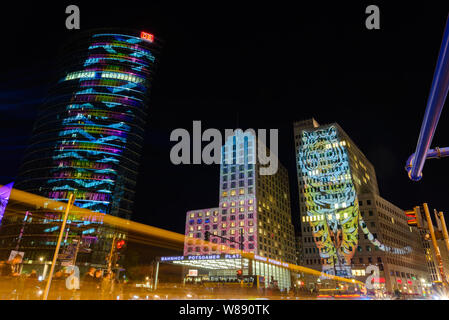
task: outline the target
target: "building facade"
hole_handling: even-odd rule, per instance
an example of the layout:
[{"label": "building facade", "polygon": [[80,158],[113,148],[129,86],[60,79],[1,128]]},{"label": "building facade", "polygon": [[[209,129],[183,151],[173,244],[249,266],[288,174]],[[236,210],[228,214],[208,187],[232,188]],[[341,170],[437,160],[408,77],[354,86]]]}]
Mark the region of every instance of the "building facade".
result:
[{"label": "building facade", "polygon": [[[149,95],[160,46],[159,41],[152,35],[141,31],[118,32],[110,30],[101,30],[83,34],[66,45],[63,49],[56,76],[57,80],[40,110],[33,131],[31,143],[27,150],[15,184],[18,189],[67,203],[70,192],[74,194],[76,206],[94,211],[127,219],[131,217],[140,156],[149,104]],[[33,229],[42,235],[37,242],[31,239],[23,239],[23,245],[30,241],[36,242],[31,247],[44,249],[51,249],[54,245],[58,231],[46,226],[53,217],[40,221],[34,218]],[[97,240],[109,234],[99,235],[105,231],[94,227],[89,229],[82,235],[84,242],[96,243],[98,251],[107,251]],[[3,228],[2,232],[13,235],[19,228],[11,221],[10,225]],[[28,248],[26,255],[33,255],[33,250]],[[41,224],[41,231],[36,230],[37,224]],[[5,246],[15,246],[11,237],[11,243]],[[99,255],[96,260],[100,261],[105,260]]]},{"label": "building facade", "polygon": [[[287,170],[280,164],[277,171],[274,175],[260,175],[261,164],[256,160],[256,137],[253,133],[237,130],[234,135],[228,137],[222,149],[220,172],[219,206],[215,208],[188,211],[186,218],[186,240],[184,250],[184,255],[219,254],[230,249],[239,249],[240,237],[243,236],[243,250],[252,253],[265,259],[269,258],[290,263],[296,263],[295,243],[293,226],[291,219],[290,197]],[[210,232],[210,245],[200,245],[200,239],[204,239],[205,230]],[[220,236],[237,242],[231,242],[215,236]]]},{"label": "building facade", "polygon": [[366,271],[369,265],[376,265],[379,269],[379,280],[376,284],[380,290],[393,293],[395,289],[407,294],[428,294],[428,289],[425,285],[428,281],[428,271],[426,267],[426,261],[420,237],[420,231],[409,226],[404,211],[381,197],[370,193],[358,195],[360,214],[371,233],[387,248],[381,251],[379,247],[374,246],[365,234],[359,232],[359,241],[356,253],[351,261],[352,273],[356,279],[365,281],[367,276]]},{"label": "building facade", "polygon": [[[423,264],[418,234],[406,224],[403,211],[380,197],[374,167],[341,127],[337,123],[321,125],[314,119],[294,123],[294,131],[302,229],[304,266],[331,274],[346,277],[366,277],[365,270],[368,265],[377,265],[380,270],[380,282],[384,281],[386,291],[393,291],[397,272],[401,280],[423,277]],[[419,283],[416,283],[415,292],[420,292]],[[393,232],[402,236],[392,238]]]}]

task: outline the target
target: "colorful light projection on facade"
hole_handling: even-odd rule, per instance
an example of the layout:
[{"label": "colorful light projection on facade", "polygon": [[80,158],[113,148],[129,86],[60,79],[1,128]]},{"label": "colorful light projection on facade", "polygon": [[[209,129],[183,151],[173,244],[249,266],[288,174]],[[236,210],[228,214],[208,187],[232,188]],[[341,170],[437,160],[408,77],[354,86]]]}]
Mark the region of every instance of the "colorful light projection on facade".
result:
[{"label": "colorful light projection on facade", "polygon": [[[184,250],[185,255],[216,253],[239,248],[239,244],[222,240],[213,235],[218,235],[239,242],[241,231],[243,235],[244,250],[248,252],[257,252],[257,220],[255,183],[255,158],[256,140],[254,134],[240,130],[236,130],[234,135],[227,137],[225,144],[222,146],[220,176],[220,185],[219,208],[215,208],[187,211],[185,235],[187,235]],[[198,242],[194,239],[204,239],[204,231],[209,231],[211,235],[211,244],[204,246],[194,245]]]},{"label": "colorful light projection on facade", "polygon": [[[240,242],[240,232],[243,232],[244,250],[250,252],[257,252],[257,223],[256,192],[255,188],[256,184],[256,137],[254,133],[237,129],[232,136],[227,137],[225,143],[222,147],[221,157],[220,180],[220,191],[219,202],[220,212],[222,216],[228,216],[227,221],[222,221],[220,231],[232,239]],[[237,244],[230,244],[231,248],[238,248]]]},{"label": "colorful light projection on facade", "polygon": [[0,188],[0,225],[8,203],[12,188],[14,183],[10,183],[6,185],[5,185]]},{"label": "colorful light projection on facade", "polygon": [[120,202],[125,193],[125,180],[132,179],[122,168],[129,166],[131,171],[136,171],[135,163],[138,155],[129,145],[136,144],[135,136],[141,134],[136,126],[142,126],[146,108],[150,77],[155,59],[148,46],[148,40],[127,34],[94,34],[88,47],[88,53],[80,69],[69,72],[59,81],[60,85],[73,88],[71,97],[62,108],[65,112],[60,115],[61,126],[53,157],[54,165],[51,171],[52,178],[48,179],[47,183],[50,187],[49,198],[60,200],[67,200],[69,192],[75,192],[76,206],[107,214],[117,214],[111,212],[120,206]]},{"label": "colorful light projection on facade", "polygon": [[303,131],[302,135],[303,147],[299,152],[299,164],[304,183],[307,213],[306,220],[312,228],[314,240],[323,261],[323,272],[345,276],[351,276],[351,260],[357,247],[357,236],[358,230],[357,225],[359,212],[355,189],[351,177],[347,153],[339,141],[335,126],[327,129],[312,131]]},{"label": "colorful light projection on facade", "polygon": [[324,129],[302,132],[302,140],[303,144],[299,152],[299,166],[304,184],[304,194],[306,201],[307,214],[303,218],[303,223],[309,223],[313,232],[313,238],[323,262],[323,272],[348,277],[352,275],[351,268],[351,260],[354,255],[358,245],[358,224],[362,231],[378,249],[398,254],[406,254],[410,252],[410,246],[402,249],[388,247],[383,244],[371,234],[361,216],[358,204],[356,191],[351,174],[348,153],[346,149],[346,143],[339,138],[337,129],[334,125]]}]

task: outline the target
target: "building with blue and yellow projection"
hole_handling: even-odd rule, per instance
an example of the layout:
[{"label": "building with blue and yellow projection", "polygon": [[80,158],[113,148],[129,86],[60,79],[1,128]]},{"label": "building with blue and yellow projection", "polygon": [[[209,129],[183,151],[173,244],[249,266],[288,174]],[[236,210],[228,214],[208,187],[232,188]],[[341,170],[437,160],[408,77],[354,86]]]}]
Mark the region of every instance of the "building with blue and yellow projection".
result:
[{"label": "building with blue and yellow projection", "polygon": [[[422,290],[419,278],[426,277],[426,272],[423,252],[417,231],[407,226],[405,212],[380,196],[374,167],[341,127],[335,123],[321,125],[314,119],[294,122],[295,147],[302,239],[302,265],[330,274],[346,277],[354,277],[362,281],[371,273],[367,268],[371,265],[379,269],[377,284],[385,290],[392,291],[397,288],[408,293],[412,291],[421,294]],[[406,287],[402,287],[402,283],[406,283]]]},{"label": "building with blue and yellow projection", "polygon": [[[159,40],[149,33],[138,31],[99,30],[82,34],[68,42],[62,49],[62,55],[58,64],[55,83],[39,112],[38,118],[35,124],[30,145],[25,155],[15,186],[18,189],[60,201],[67,202],[70,193],[74,193],[76,206],[98,212],[129,219],[132,213],[135,187],[149,104],[149,97],[160,45]],[[34,243],[35,247],[52,248],[58,230],[43,228],[47,237],[37,237],[41,243]],[[91,228],[83,231],[84,241],[94,243],[98,240],[97,228]],[[35,255],[28,249],[27,255]],[[21,245],[28,241],[24,238]]]}]

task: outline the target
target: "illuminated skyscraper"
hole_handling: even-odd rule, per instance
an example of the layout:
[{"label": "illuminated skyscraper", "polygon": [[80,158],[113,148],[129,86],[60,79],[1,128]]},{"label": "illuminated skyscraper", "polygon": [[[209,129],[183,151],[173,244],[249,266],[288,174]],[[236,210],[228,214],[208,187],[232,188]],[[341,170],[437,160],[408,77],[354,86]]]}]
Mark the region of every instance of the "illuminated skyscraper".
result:
[{"label": "illuminated skyscraper", "polygon": [[[279,163],[277,172],[271,175],[260,175],[260,170],[263,166],[256,158],[257,150],[256,137],[252,132],[236,130],[234,135],[228,137],[221,153],[219,207],[213,208],[188,211],[186,218],[184,256],[190,256],[195,255],[207,258],[203,255],[217,255],[223,252],[234,254],[239,247],[243,235],[243,251],[255,254],[255,260],[242,267],[243,275],[259,275],[267,278],[266,287],[269,281],[277,281],[280,288],[291,288],[290,274],[288,270],[280,268],[276,265],[266,264],[266,261],[296,263],[294,231],[291,217],[290,196],[287,170]],[[232,266],[221,266],[209,272],[209,277],[235,280],[235,273],[230,269],[241,268],[239,264]],[[200,244],[206,231],[210,232],[210,242],[207,246]]]},{"label": "illuminated skyscraper", "polygon": [[[259,255],[292,263],[296,261],[294,232],[291,220],[290,199],[288,180],[288,174],[285,168],[280,164],[277,172],[272,175],[260,175],[261,164],[256,160],[256,138],[253,134],[248,132],[236,131],[235,135],[228,137],[225,144],[222,148],[222,161],[220,169],[220,184],[219,207],[208,209],[188,211],[186,219],[186,233],[188,237],[184,249],[184,255],[215,253],[221,252],[220,245],[238,249],[240,244],[227,241],[213,236],[218,235],[239,242],[243,232],[243,238],[244,250]],[[211,245],[207,246],[195,245],[195,239],[204,239],[204,231],[209,231],[211,235]],[[225,162],[228,156],[230,161]]]},{"label": "illuminated skyscraper", "polygon": [[[411,274],[416,279],[421,276],[425,270],[420,264],[424,262],[419,241],[419,234],[408,226],[402,210],[380,197],[374,167],[338,124],[320,125],[313,119],[294,123],[294,128],[301,221],[303,260],[304,266],[328,273],[348,277],[368,276],[365,269],[370,265],[379,267],[380,273],[379,277],[388,290],[394,289],[396,280],[393,276],[398,272],[411,279]],[[414,292],[421,293],[418,282],[413,289]]]},{"label": "illuminated skyscraper", "polygon": [[[40,110],[33,132],[31,143],[25,155],[15,186],[18,189],[61,201],[67,201],[69,194],[73,192],[76,198],[74,205],[94,211],[129,219],[131,215],[140,156],[149,105],[149,95],[159,49],[159,41],[151,34],[139,31],[119,32],[108,30],[102,30],[83,34],[64,47],[57,75],[57,82]],[[97,236],[96,229],[92,228],[83,232],[83,237],[91,236],[94,241]],[[45,246],[44,242],[34,246]]]}]

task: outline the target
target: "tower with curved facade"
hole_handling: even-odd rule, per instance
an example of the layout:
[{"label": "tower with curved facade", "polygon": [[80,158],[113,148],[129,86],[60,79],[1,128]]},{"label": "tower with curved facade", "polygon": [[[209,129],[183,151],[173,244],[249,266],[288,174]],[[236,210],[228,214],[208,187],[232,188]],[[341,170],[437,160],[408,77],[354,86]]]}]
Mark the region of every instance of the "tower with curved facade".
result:
[{"label": "tower with curved facade", "polygon": [[[57,78],[48,96],[40,110],[34,127],[30,145],[26,152],[15,186],[18,189],[60,201],[67,202],[70,193],[74,193],[76,206],[98,212],[129,219],[131,215],[140,157],[149,104],[149,95],[161,42],[151,34],[139,31],[118,32],[110,30],[102,30],[85,33],[79,36],[65,46],[56,72]],[[95,242],[97,229],[83,230],[83,238],[91,237]],[[35,244],[36,247],[47,247],[48,243]],[[42,237],[51,244],[48,237]]]}]

